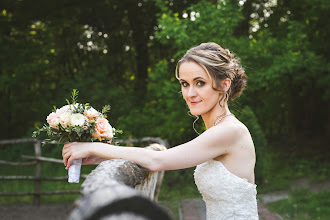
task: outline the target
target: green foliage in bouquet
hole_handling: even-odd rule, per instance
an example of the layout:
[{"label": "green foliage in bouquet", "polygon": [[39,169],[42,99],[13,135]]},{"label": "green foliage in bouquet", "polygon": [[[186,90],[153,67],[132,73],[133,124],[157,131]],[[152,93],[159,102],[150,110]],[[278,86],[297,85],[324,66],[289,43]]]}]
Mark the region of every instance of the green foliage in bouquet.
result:
[{"label": "green foliage in bouquet", "polygon": [[89,103],[83,104],[77,102],[78,94],[79,92],[75,89],[73,89],[71,97],[71,102],[66,98],[67,103],[68,104],[58,109],[54,105],[54,111],[47,116],[47,124],[35,131],[33,133],[32,137],[38,137],[41,133],[46,132],[48,138],[44,140],[44,144],[48,143],[52,141],[56,141],[60,144],[77,141],[80,142],[98,141],[110,144],[116,133],[122,133],[122,130],[117,130],[110,125],[106,114],[110,109],[109,105],[104,106],[101,112],[99,112],[89,105]]}]

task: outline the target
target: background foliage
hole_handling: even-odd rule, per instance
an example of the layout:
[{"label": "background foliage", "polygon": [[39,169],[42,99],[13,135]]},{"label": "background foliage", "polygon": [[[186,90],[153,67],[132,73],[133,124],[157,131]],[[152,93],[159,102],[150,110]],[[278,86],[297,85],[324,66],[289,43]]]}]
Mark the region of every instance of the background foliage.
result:
[{"label": "background foliage", "polygon": [[[241,59],[249,79],[247,90],[231,107],[238,118],[249,127],[255,143],[258,157],[257,170],[257,183],[269,183],[274,177],[270,164],[286,156],[300,160],[312,157],[317,161],[326,161],[330,132],[329,114],[330,110],[329,38],[328,16],[330,5],[326,0],[252,0],[230,1],[226,0],[158,1],[145,0],[138,2],[126,0],[119,1],[109,0],[95,2],[90,0],[56,1],[5,0],[0,3],[0,97],[2,106],[0,113],[2,117],[0,135],[1,139],[29,137],[36,126],[41,126],[53,105],[62,106],[73,88],[78,89],[81,102],[88,102],[99,109],[105,104],[113,106],[109,116],[110,124],[125,131],[121,138],[156,136],[167,139],[173,146],[197,137],[192,128],[193,119],[186,114],[188,110],[180,95],[180,87],[174,76],[175,62],[191,47],[203,42],[214,41],[236,53]],[[289,163],[280,163],[276,169],[281,169]],[[203,131],[203,126],[199,121],[198,130]]]}]

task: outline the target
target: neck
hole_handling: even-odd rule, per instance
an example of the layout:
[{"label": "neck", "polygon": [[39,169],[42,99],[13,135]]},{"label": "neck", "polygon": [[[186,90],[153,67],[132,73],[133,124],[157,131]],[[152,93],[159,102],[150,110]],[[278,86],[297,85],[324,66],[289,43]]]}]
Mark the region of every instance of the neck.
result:
[{"label": "neck", "polygon": [[220,107],[219,105],[209,112],[204,115],[202,115],[202,117],[206,127],[206,129],[212,128],[216,120],[219,116],[224,116],[230,114],[230,112],[227,103],[226,103],[224,107]]}]

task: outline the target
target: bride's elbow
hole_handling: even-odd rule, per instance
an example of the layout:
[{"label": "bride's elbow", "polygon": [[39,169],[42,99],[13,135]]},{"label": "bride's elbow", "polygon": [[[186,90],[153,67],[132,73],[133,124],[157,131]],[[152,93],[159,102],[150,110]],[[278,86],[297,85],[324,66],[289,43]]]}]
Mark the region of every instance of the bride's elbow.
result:
[{"label": "bride's elbow", "polygon": [[159,167],[153,165],[148,167],[147,166],[147,170],[151,172],[155,172],[162,171]]},{"label": "bride's elbow", "polygon": [[150,171],[153,172],[163,171],[166,170],[166,165],[162,159],[159,154],[156,153],[151,159],[150,162],[146,168]]}]

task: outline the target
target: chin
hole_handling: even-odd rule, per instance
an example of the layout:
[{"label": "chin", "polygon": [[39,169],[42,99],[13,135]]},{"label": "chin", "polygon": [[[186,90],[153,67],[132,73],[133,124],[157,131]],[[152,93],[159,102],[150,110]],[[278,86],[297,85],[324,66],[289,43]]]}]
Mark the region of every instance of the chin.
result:
[{"label": "chin", "polygon": [[195,111],[190,109],[190,114],[194,116],[199,116],[203,114],[199,111],[196,111],[195,109]]}]

